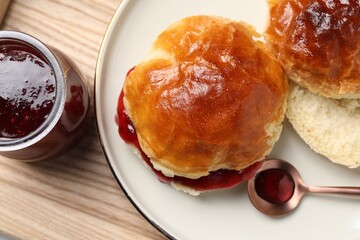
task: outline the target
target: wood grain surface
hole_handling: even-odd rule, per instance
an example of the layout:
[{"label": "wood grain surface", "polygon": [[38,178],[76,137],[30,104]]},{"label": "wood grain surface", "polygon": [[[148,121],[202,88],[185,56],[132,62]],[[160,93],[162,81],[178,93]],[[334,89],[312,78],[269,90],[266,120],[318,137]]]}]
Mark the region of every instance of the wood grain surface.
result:
[{"label": "wood grain surface", "polygon": [[7,8],[10,2],[10,0],[0,0],[0,23],[1,23],[7,10]]},{"label": "wood grain surface", "polygon": [[[110,171],[100,145],[93,115],[92,122],[87,125],[87,131],[81,142],[69,153],[57,159],[45,162],[31,163],[23,163],[0,156],[0,236],[4,236],[14,239],[166,239],[145,220],[130,203],[119,188]],[[94,84],[94,79],[96,60],[103,36],[110,20],[122,0],[12,0],[2,24],[1,29],[22,31],[34,36],[46,43],[59,49],[75,61],[92,89]]]}]

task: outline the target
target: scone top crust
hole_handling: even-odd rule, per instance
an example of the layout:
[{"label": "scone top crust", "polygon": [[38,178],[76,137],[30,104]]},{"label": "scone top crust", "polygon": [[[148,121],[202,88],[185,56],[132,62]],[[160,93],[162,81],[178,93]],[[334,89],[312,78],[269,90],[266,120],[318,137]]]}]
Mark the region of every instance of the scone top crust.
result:
[{"label": "scone top crust", "polygon": [[266,38],[273,51],[282,63],[287,73],[292,80],[314,92],[327,97],[342,98],[360,98],[360,0],[270,0],[270,21],[269,26],[266,32]]},{"label": "scone top crust", "polygon": [[211,171],[222,168],[239,170],[264,157],[271,147],[278,133],[271,128],[268,133],[266,127],[279,127],[284,115],[284,106],[288,87],[282,68],[269,51],[264,48],[264,44],[253,40],[254,32],[244,24],[219,17],[195,16],[186,18],[170,26],[157,38],[149,55],[145,60],[136,66],[126,79],[124,87],[125,96],[124,101],[126,109],[135,126],[142,149],[151,159],[155,167],[161,170],[167,175],[174,175],[196,178],[206,175]]}]

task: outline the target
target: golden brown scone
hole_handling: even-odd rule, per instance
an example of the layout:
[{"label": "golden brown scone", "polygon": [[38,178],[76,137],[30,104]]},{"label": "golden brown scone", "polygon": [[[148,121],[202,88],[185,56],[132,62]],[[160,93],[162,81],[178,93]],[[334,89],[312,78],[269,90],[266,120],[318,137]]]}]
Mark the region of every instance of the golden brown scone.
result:
[{"label": "golden brown scone", "polygon": [[313,92],[326,97],[339,98],[360,98],[360,2],[357,0],[336,1],[320,0],[269,0],[270,8],[270,23],[266,33],[266,39],[275,54],[282,63],[289,78],[299,84]]},{"label": "golden brown scone", "polygon": [[271,150],[281,131],[281,123],[284,117],[285,103],[288,87],[282,67],[263,43],[255,40],[256,33],[245,24],[220,17],[202,16],[193,16],[174,23],[159,35],[146,59],[137,65],[126,79],[124,87],[125,96],[124,101],[126,110],[136,129],[141,147],[150,158],[155,168],[162,171],[167,176],[175,175],[190,178],[198,178],[221,168],[240,170],[261,159]]}]

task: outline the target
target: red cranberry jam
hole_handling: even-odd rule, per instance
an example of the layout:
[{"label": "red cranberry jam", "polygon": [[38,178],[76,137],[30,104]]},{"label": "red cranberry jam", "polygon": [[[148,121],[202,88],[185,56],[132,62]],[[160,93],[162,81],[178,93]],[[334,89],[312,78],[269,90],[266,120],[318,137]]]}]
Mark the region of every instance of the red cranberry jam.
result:
[{"label": "red cranberry jam", "polygon": [[14,41],[10,41],[1,43],[0,52],[0,120],[0,138],[20,138],[25,136],[36,130],[47,118],[53,106],[55,98],[55,78],[52,69],[42,55],[34,49],[23,43]]},{"label": "red cranberry jam", "polygon": [[259,162],[252,165],[241,171],[222,169],[212,172],[209,175],[201,177],[197,179],[191,179],[183,177],[176,176],[172,177],[168,177],[164,175],[161,171],[155,169],[152,164],[149,157],[146,154],[141,148],[137,137],[136,130],[133,124],[127,114],[123,103],[124,93],[122,90],[118,102],[117,114],[116,121],[118,125],[119,135],[126,143],[134,145],[138,149],[146,163],[148,164],[161,182],[170,183],[176,183],[193,189],[199,191],[205,191],[214,189],[229,188],[238,184],[242,182],[247,181],[253,177],[258,169],[262,166],[262,162]]},{"label": "red cranberry jam", "polygon": [[49,47],[37,39],[29,35],[14,31],[0,31],[0,154],[6,157],[23,161],[36,161],[55,158],[66,152],[75,146],[84,131],[84,123],[88,115],[90,104],[90,96],[85,82],[74,63],[54,47]]},{"label": "red cranberry jam", "polygon": [[287,202],[293,195],[295,188],[295,184],[293,179],[290,174],[286,171],[281,169],[267,169],[257,174],[255,178],[255,189],[259,196],[263,199],[271,203],[276,204],[282,204]]}]

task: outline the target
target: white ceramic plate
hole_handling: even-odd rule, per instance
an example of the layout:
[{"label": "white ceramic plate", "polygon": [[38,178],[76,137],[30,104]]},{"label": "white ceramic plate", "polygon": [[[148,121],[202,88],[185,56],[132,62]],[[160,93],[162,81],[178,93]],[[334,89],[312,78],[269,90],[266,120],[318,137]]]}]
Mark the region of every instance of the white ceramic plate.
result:
[{"label": "white ceramic plate", "polygon": [[[124,0],[114,16],[104,39],[97,65],[95,90],[97,122],[103,149],[116,179],[129,199],[144,217],[159,230],[169,237],[179,239],[284,239],[360,239],[360,199],[312,195],[306,196],[299,208],[291,215],[281,218],[270,218],[258,212],[251,204],[247,196],[244,184],[228,190],[221,190],[203,194],[198,197],[193,197],[175,190],[168,185],[160,183],[150,169],[145,167],[144,163],[135,156],[132,151],[119,137],[115,120],[117,101],[127,71],[145,57],[157,35],[168,25],[186,16],[203,14],[218,15],[248,22],[262,32],[267,22],[267,6],[264,0]],[[271,155],[292,162],[302,174],[306,183],[316,185],[360,185],[360,171],[350,170],[332,163],[311,151],[294,132],[289,124],[285,121],[285,127],[280,140],[276,145]]]}]

